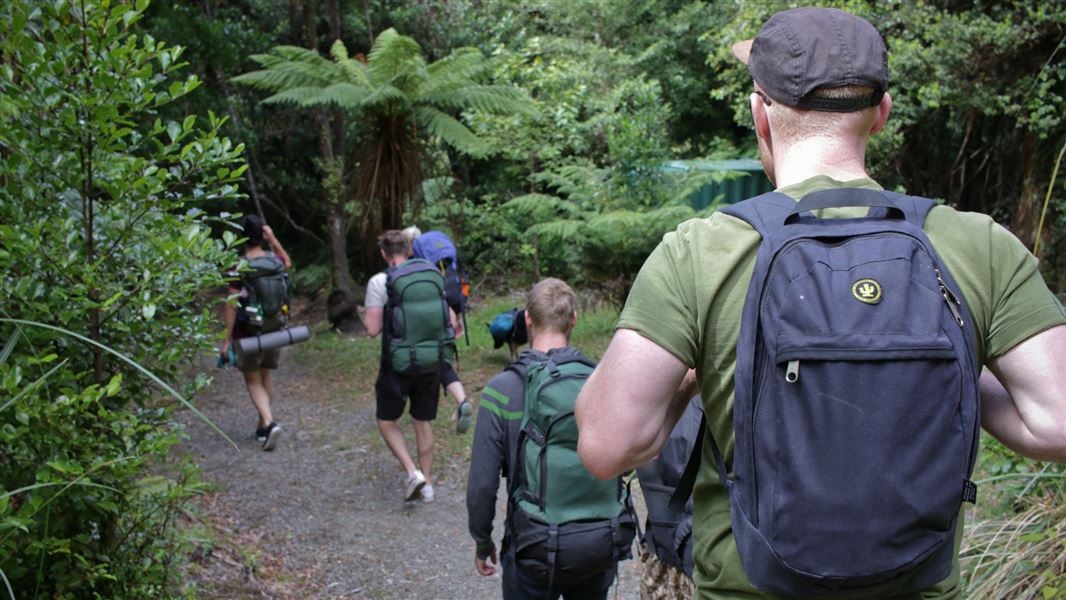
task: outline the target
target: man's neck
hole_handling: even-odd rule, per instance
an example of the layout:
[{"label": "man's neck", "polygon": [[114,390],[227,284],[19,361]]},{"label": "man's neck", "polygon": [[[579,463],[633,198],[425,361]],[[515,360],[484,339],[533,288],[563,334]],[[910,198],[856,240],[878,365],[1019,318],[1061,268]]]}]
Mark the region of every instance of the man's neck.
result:
[{"label": "man's neck", "polygon": [[391,268],[402,264],[409,259],[405,256],[391,256],[387,261],[388,266]]},{"label": "man's neck", "polygon": [[551,350],[566,347],[570,344],[566,335],[554,332],[547,332],[539,334],[535,334],[532,339],[531,348],[546,353]]},{"label": "man's neck", "polygon": [[775,185],[779,188],[799,183],[816,175],[824,175],[839,181],[847,181],[869,177],[865,168],[865,144],[858,141],[847,143],[837,140],[830,144],[820,138],[813,138],[795,143],[785,149],[775,149],[774,159]]}]

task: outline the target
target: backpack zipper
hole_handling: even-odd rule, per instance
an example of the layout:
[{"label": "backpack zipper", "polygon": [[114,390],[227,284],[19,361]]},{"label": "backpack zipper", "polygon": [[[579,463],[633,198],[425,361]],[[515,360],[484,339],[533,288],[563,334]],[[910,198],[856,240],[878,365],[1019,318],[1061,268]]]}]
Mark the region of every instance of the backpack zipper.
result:
[{"label": "backpack zipper", "polygon": [[785,378],[788,383],[796,383],[799,378],[799,369],[800,361],[798,360],[792,360],[788,362],[786,370]]},{"label": "backpack zipper", "polygon": [[947,286],[938,268],[934,267],[934,270],[943,299],[949,310],[960,327],[964,327],[964,321],[959,310],[961,303],[957,297]]}]

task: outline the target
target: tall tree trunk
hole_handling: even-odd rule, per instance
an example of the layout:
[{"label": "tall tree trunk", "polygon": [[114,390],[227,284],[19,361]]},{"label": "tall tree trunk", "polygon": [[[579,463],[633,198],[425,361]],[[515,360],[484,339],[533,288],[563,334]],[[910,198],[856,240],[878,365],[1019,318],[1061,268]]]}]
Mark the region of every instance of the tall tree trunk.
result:
[{"label": "tall tree trunk", "polygon": [[[351,293],[358,289],[352,277],[347,252],[348,217],[345,212],[346,196],[344,154],[344,129],[343,112],[333,109],[316,109],[314,115],[318,135],[319,149],[322,161],[322,195],[326,216],[326,226],[330,252],[331,279],[334,288]],[[289,0],[290,19],[298,13],[306,47],[318,51],[315,6],[315,0]],[[341,17],[339,0],[326,0],[326,9],[331,38],[339,40],[341,32]]]},{"label": "tall tree trunk", "polygon": [[327,226],[330,246],[331,262],[331,272],[335,288],[344,289],[353,293],[357,288],[351,274],[347,254],[347,216],[332,203],[327,208]]},{"label": "tall tree trunk", "polygon": [[1020,182],[1018,187],[1021,191],[1011,221],[1011,230],[1025,245],[1032,249],[1036,233],[1036,228],[1039,218],[1040,206],[1044,189],[1036,172],[1039,145],[1039,141],[1032,132],[1024,132],[1022,137],[1018,152],[1020,164]]}]

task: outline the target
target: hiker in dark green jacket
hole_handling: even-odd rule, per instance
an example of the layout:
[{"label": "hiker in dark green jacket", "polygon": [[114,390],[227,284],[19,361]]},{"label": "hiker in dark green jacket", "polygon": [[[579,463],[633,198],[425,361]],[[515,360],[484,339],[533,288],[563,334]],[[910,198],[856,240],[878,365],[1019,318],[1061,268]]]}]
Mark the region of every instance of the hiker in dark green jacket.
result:
[{"label": "hiker in dark green jacket", "polygon": [[483,389],[475,431],[467,489],[467,504],[470,532],[476,543],[475,569],[482,576],[495,575],[497,563],[503,568],[503,599],[538,599],[563,597],[585,600],[604,598],[615,578],[616,566],[595,573],[576,576],[567,573],[564,566],[558,564],[549,577],[546,561],[521,550],[514,554],[516,534],[513,516],[516,507],[513,502],[508,502],[508,517],[499,553],[491,537],[501,474],[508,479],[508,488],[512,486],[519,458],[519,436],[526,402],[524,377],[512,367],[519,365],[529,365],[550,359],[561,364],[573,358],[587,361],[577,349],[569,346],[569,336],[576,322],[575,294],[567,284],[557,279],[545,279],[535,285],[527,296],[526,321],[532,342],[531,349],[522,352],[517,362],[491,380]]}]

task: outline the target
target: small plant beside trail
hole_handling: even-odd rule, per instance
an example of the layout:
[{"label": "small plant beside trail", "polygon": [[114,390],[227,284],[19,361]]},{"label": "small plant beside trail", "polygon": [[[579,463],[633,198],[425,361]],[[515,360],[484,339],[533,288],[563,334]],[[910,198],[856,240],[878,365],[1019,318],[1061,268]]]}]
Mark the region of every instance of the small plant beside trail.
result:
[{"label": "small plant beside trail", "polygon": [[174,390],[162,382],[177,380],[188,360],[209,345],[218,328],[208,311],[192,302],[201,290],[218,285],[235,236],[227,231],[225,242],[214,238],[204,204],[235,198],[242,171],[240,149],[218,134],[223,121],[212,116],[204,128],[192,117],[166,123],[155,116],[159,108],[178,100],[199,86],[196,78],[176,79],[182,50],[130,33],[148,2],[44,2],[13,0],[0,9],[0,262],[5,267],[0,293],[0,584],[0,598],[166,598],[184,595],[177,576],[182,549],[173,520],[200,486],[194,469],[161,465],[181,433],[170,421],[171,397],[182,399],[209,383],[202,375]]},{"label": "small plant beside trail", "polygon": [[1017,457],[996,441],[986,438],[979,468],[987,475],[980,483],[989,492],[981,498],[976,512],[978,517],[967,527],[961,558],[963,572],[967,582],[967,598],[1008,598],[1020,600],[1066,598],[1066,554],[1062,542],[1066,534],[1066,466],[1050,463],[1038,463]]}]

